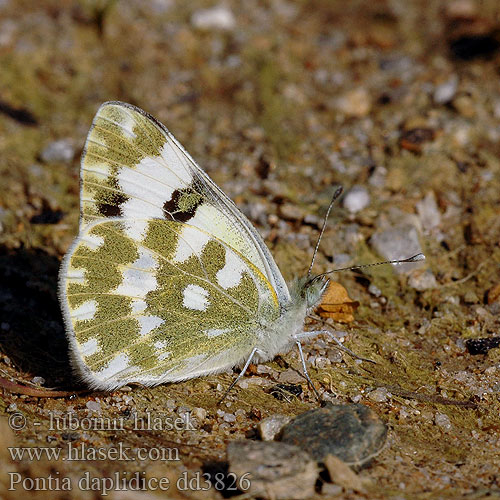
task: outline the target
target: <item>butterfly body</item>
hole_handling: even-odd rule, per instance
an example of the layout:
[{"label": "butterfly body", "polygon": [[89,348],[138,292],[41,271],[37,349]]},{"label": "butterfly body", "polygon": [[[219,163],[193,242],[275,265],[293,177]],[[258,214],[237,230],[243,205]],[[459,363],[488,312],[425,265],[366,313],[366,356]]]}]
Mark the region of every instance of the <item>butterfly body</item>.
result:
[{"label": "butterfly body", "polygon": [[306,278],[294,282],[289,289],[264,242],[252,225],[234,204],[196,164],[164,126],[139,108],[121,102],[107,102],[98,110],[86,142],[81,169],[81,212],[79,234],[63,260],[60,272],[60,296],[73,366],[78,376],[92,388],[110,390],[132,382],[148,385],[177,381],[222,371],[246,361],[252,352],[258,360],[265,361],[290,348],[302,331],[306,313],[319,302],[327,284],[327,279],[313,280]]}]

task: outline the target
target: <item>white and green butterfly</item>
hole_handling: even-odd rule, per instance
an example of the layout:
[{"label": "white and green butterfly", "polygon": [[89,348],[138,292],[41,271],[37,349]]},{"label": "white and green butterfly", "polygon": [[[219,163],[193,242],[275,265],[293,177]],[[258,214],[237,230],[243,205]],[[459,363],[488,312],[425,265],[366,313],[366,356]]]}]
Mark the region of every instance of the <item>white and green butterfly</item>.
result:
[{"label": "white and green butterfly", "polygon": [[81,211],[79,233],[63,261],[60,272],[60,296],[73,366],[77,374],[92,389],[111,390],[132,382],[150,386],[166,382],[179,381],[221,371],[245,363],[241,376],[252,360],[267,361],[297,344],[305,372],[305,365],[299,338],[320,332],[304,332],[304,319],[308,311],[318,304],[329,282],[323,275],[295,280],[288,288],[264,241],[249,221],[196,163],[164,126],[139,108],[120,102],[106,102],[98,110],[87,138],[81,164]]}]

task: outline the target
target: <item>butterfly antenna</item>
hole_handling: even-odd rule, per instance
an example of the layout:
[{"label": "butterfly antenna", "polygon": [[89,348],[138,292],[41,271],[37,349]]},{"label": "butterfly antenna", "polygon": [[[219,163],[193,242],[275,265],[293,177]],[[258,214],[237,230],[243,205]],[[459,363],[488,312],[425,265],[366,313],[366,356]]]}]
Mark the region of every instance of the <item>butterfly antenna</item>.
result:
[{"label": "butterfly antenna", "polygon": [[425,254],[419,253],[409,258],[385,261],[367,264],[353,266],[331,270],[327,272],[318,275],[314,277],[311,281],[313,281],[317,279],[332,273],[336,272],[366,268],[376,266],[390,264],[395,264],[410,263],[417,262],[425,260]]},{"label": "butterfly antenna", "polygon": [[333,196],[324,218],[322,227],[315,247],[312,258],[311,263],[308,270],[307,276],[309,279],[318,250],[323,234],[325,230],[328,218],[333,205],[338,198],[342,194],[343,188],[341,185],[335,192]]}]

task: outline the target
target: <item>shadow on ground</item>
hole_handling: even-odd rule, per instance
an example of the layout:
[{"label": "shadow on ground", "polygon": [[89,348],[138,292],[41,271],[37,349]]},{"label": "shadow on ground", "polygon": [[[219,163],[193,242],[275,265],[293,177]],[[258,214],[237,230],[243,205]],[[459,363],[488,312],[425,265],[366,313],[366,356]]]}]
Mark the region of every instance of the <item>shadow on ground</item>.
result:
[{"label": "shadow on ground", "polygon": [[35,376],[44,377],[46,387],[76,386],[76,380],[72,377],[68,354],[68,345],[65,337],[63,322],[57,295],[57,281],[59,262],[57,258],[42,251],[21,249],[10,250],[0,245],[0,348],[20,372],[31,378]]}]

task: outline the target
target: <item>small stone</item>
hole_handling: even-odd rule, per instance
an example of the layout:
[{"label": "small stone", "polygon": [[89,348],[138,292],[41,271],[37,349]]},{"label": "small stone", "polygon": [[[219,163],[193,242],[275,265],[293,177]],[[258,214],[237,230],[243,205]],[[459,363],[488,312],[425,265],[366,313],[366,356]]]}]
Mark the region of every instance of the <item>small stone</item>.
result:
[{"label": "small stone", "polygon": [[285,384],[299,384],[303,382],[304,382],[304,378],[296,371],[290,368],[279,374],[278,379],[279,382]]},{"label": "small stone", "polygon": [[168,399],[165,403],[165,407],[169,410],[175,410],[175,409],[177,406],[176,401],[172,399]]},{"label": "small stone", "polygon": [[306,452],[295,446],[285,443],[268,441],[264,442],[246,440],[230,442],[227,448],[227,454],[230,472],[236,475],[241,480],[244,476],[248,481],[248,487],[244,493],[250,497],[260,497],[265,499],[286,500],[284,499],[299,500],[314,496],[314,488],[318,475],[318,468],[316,463]]},{"label": "small stone", "polygon": [[500,346],[500,337],[488,337],[484,338],[468,339],[465,341],[465,345],[469,353],[473,355],[483,354],[487,354],[490,349],[496,348]]},{"label": "small stone", "polygon": [[45,381],[46,380],[42,377],[40,376],[36,376],[32,378],[32,383],[39,385],[44,385]]},{"label": "small stone", "polygon": [[459,80],[457,75],[452,75],[447,81],[441,84],[436,87],[434,92],[433,99],[436,104],[444,104],[450,102],[454,97],[456,93],[458,85]]},{"label": "small stone", "polygon": [[206,30],[220,30],[229,31],[234,29],[236,25],[236,20],[232,12],[226,7],[222,5],[219,5],[214,7],[205,9],[201,9],[194,12],[191,18],[192,25],[196,28]]},{"label": "small stone", "polygon": [[101,413],[101,405],[100,403],[96,401],[91,400],[86,403],[86,408],[90,411],[96,413]]},{"label": "small stone", "polygon": [[388,398],[388,390],[384,387],[378,387],[378,388],[372,391],[368,394],[368,398],[373,401],[376,402],[386,402]]},{"label": "small stone", "polygon": [[[394,260],[411,257],[411,256],[422,252],[417,230],[414,226],[405,223],[404,225],[393,227],[386,230],[378,231],[371,236],[370,243],[374,250],[388,260]],[[397,274],[404,274],[413,271],[420,266],[422,266],[422,263],[405,263],[403,264],[398,264],[393,267]]]},{"label": "small stone", "polygon": [[350,189],[344,197],[343,201],[343,205],[348,211],[352,213],[356,213],[362,210],[369,205],[370,201],[370,196],[366,188],[359,185],[355,185]]},{"label": "small stone", "polygon": [[368,288],[368,292],[372,295],[376,297],[380,297],[382,295],[382,291],[375,285],[373,284],[374,283],[370,284]]},{"label": "small stone", "polygon": [[328,403],[325,407],[308,411],[298,416],[283,428],[281,436],[282,441],[297,446],[306,451],[318,461],[324,461],[329,454],[334,455],[350,465],[361,465],[380,452],[386,440],[387,430],[386,426],[372,410],[363,404],[349,404],[345,405]]},{"label": "small stone", "polygon": [[429,232],[438,227],[441,223],[441,214],[438,208],[434,192],[430,191],[424,198],[416,204],[416,208],[424,231]]},{"label": "small stone", "polygon": [[259,423],[257,427],[259,434],[260,438],[264,441],[272,441],[279,433],[283,426],[287,424],[292,419],[289,416],[276,414],[277,415],[272,415],[266,418]]},{"label": "small stone", "polygon": [[322,487],[321,493],[325,496],[330,498],[331,497],[337,497],[342,493],[343,489],[342,487],[336,484],[328,483],[324,483]]},{"label": "small stone", "polygon": [[54,141],[47,145],[40,155],[41,160],[47,163],[55,162],[66,163],[70,163],[73,159],[75,154],[75,150],[71,139],[59,139],[61,140]]},{"label": "small stone", "polygon": [[436,288],[438,284],[434,275],[431,270],[427,269],[428,270],[417,270],[412,273],[409,277],[408,281],[408,285],[412,288],[418,291],[423,291]]},{"label": "small stone", "polygon": [[452,425],[449,418],[447,414],[441,413],[436,413],[434,420],[435,424],[440,427],[444,430],[448,431],[452,429]]},{"label": "small stone", "polygon": [[430,128],[426,127],[416,127],[403,131],[399,142],[400,146],[404,149],[417,153],[421,152],[425,143],[433,141],[435,138],[436,134],[434,130]]},{"label": "small stone", "polygon": [[203,408],[199,407],[195,407],[192,412],[193,417],[195,417],[198,422],[201,423],[207,416],[207,411]]},{"label": "small stone", "polygon": [[365,489],[362,479],[344,462],[334,455],[329,455],[325,458],[324,463],[329,474],[331,482],[343,487],[346,490],[350,489],[362,493],[366,490]]},{"label": "small stone", "polygon": [[256,373],[259,374],[270,374],[274,371],[273,370],[270,366],[263,364],[258,364],[256,367]]},{"label": "small stone", "polygon": [[230,413],[225,413],[223,417],[223,419],[225,422],[232,423],[236,421],[236,417],[234,414]]},{"label": "small stone", "polygon": [[478,14],[478,4],[473,0],[453,0],[445,6],[445,12],[447,16],[452,19],[474,19]]},{"label": "small stone", "polygon": [[290,203],[283,203],[279,208],[279,214],[283,219],[293,221],[299,221],[303,220],[305,214],[302,209],[298,206],[294,204]]},{"label": "small stone", "polygon": [[467,118],[473,118],[476,114],[476,106],[475,102],[472,97],[468,95],[463,94],[459,95],[453,99],[453,107],[463,116]]},{"label": "small stone", "polygon": [[336,100],[336,106],[338,110],[348,116],[357,117],[364,117],[370,112],[372,104],[371,98],[367,90],[361,87],[346,92]]},{"label": "small stone", "polygon": [[475,304],[479,303],[479,299],[477,295],[474,291],[470,290],[465,293],[463,298],[465,303],[468,304]]}]

